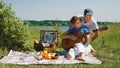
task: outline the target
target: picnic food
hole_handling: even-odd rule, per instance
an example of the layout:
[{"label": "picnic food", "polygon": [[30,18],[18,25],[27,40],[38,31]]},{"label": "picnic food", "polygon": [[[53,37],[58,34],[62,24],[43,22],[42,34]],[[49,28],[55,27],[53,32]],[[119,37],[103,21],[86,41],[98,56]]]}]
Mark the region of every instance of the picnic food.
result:
[{"label": "picnic food", "polygon": [[59,57],[60,56],[55,53],[51,52],[51,49],[49,48],[44,48],[46,49],[42,52],[40,52],[36,55],[41,56],[42,56],[42,59],[58,59]]}]

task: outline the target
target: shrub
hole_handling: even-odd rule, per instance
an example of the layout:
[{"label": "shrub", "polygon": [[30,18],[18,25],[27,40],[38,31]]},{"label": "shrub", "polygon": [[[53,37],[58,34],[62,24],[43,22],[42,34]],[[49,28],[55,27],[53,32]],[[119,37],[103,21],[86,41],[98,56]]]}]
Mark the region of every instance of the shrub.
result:
[{"label": "shrub", "polygon": [[8,50],[12,49],[17,50],[22,50],[20,49],[24,48],[24,46],[28,37],[28,30],[27,26],[25,26],[23,21],[20,19],[16,17],[15,12],[11,9],[11,5],[9,5],[5,4],[2,0],[0,0],[0,48],[2,49],[7,48]]}]

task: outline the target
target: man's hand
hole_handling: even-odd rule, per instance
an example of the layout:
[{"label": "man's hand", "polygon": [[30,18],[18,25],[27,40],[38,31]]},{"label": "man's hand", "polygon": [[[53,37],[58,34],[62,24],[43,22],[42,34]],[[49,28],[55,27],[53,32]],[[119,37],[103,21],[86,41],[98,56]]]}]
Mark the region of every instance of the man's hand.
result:
[{"label": "man's hand", "polygon": [[94,36],[92,38],[91,42],[95,40],[99,35],[99,31],[98,29],[95,33],[94,31]]}]

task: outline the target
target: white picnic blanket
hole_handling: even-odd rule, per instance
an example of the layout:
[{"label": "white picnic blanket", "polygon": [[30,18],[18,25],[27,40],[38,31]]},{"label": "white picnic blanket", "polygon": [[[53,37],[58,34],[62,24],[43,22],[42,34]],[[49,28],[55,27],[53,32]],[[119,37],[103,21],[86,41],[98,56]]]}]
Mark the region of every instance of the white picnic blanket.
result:
[{"label": "white picnic blanket", "polygon": [[85,61],[73,60],[69,60],[65,58],[64,58],[62,55],[60,59],[54,59],[48,60],[44,59],[40,60],[36,57],[36,52],[28,52],[24,53],[11,50],[10,50],[9,54],[6,56],[5,56],[1,59],[0,60],[1,63],[12,64],[24,65],[35,64],[74,64],[81,63],[96,64],[102,64],[103,62],[92,55],[90,54],[86,56],[85,57]]}]

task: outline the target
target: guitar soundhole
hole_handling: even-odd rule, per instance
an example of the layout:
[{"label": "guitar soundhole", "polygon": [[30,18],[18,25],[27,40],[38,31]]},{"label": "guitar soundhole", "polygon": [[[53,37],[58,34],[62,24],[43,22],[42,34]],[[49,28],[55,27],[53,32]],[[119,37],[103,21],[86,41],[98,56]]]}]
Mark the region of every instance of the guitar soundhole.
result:
[{"label": "guitar soundhole", "polygon": [[66,43],[69,45],[69,39],[67,39]]}]

